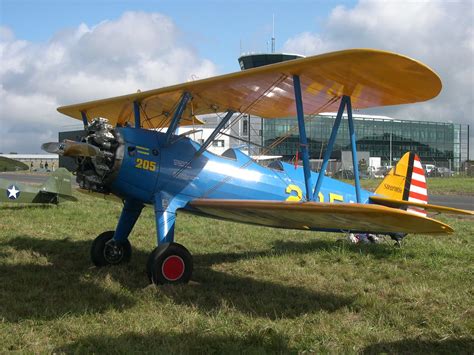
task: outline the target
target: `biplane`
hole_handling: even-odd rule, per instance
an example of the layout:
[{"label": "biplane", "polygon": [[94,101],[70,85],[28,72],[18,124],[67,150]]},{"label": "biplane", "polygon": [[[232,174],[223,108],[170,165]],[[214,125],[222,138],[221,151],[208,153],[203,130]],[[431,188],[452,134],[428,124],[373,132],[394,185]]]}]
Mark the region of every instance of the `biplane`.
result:
[{"label": "biplane", "polygon": [[[91,260],[97,267],[130,261],[131,247],[128,238],[145,205],[152,205],[155,210],[157,247],[150,254],[147,265],[148,276],[154,284],[189,282],[193,269],[192,255],[185,247],[175,242],[176,215],[180,211],[220,219],[265,226],[315,231],[373,233],[399,238],[409,233],[438,234],[453,232],[450,226],[426,216],[426,210],[469,214],[473,212],[428,204],[426,183],[420,161],[414,153],[406,154],[374,193],[361,189],[357,165],[356,140],[352,110],[425,101],[437,96],[441,89],[441,80],[432,70],[420,62],[398,54],[378,50],[352,49],[284,62],[158,89],[57,108],[59,112],[83,121],[87,135],[82,142],[65,141],[43,145],[46,151],[78,158],[77,180],[81,189],[89,192],[116,196],[123,200],[124,206],[115,231],[102,232],[92,243]],[[294,116],[298,123],[302,168],[279,161],[265,168],[237,149],[230,149],[218,157],[206,149],[225,127],[232,124],[243,112],[268,119]],[[307,137],[305,131],[305,116],[337,109],[337,115],[319,174],[310,170]],[[344,110],[347,111],[355,179],[355,186],[324,176]],[[200,124],[199,115],[221,112],[221,120],[211,135],[200,145],[186,134],[176,135],[177,127]]]}]

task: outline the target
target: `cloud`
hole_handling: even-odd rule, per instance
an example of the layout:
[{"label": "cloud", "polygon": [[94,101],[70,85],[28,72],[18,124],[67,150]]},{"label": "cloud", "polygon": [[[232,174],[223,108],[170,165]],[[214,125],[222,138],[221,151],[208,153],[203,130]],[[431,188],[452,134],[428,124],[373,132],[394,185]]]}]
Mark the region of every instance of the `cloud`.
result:
[{"label": "cloud", "polygon": [[464,123],[472,123],[474,115],[473,107],[474,57],[474,4],[471,0],[463,1],[395,1],[361,0],[352,8],[341,6],[335,7],[319,33],[304,32],[288,39],[284,45],[284,51],[309,55],[350,48],[375,48],[397,52],[424,62],[439,74],[443,83],[443,90],[437,98],[424,103],[388,108],[372,109],[369,113],[380,113],[403,119],[414,119]]},{"label": "cloud", "polygon": [[292,53],[305,55],[311,55],[325,52],[325,44],[322,38],[319,34],[308,32],[304,32],[289,39],[285,42],[283,52],[288,53]]},{"label": "cloud", "polygon": [[76,28],[64,30],[56,34],[46,43],[38,44],[15,38],[14,33],[8,27],[0,27],[0,129],[2,133],[0,151],[39,152],[41,142],[57,139],[57,131],[80,122],[67,118],[55,112],[58,106],[94,99],[118,95],[170,85],[192,79],[208,77],[216,74],[216,67],[211,61],[201,58],[195,49],[187,42],[177,26],[171,19],[158,13],[126,12],[118,19],[104,21],[92,27],[82,24]]}]

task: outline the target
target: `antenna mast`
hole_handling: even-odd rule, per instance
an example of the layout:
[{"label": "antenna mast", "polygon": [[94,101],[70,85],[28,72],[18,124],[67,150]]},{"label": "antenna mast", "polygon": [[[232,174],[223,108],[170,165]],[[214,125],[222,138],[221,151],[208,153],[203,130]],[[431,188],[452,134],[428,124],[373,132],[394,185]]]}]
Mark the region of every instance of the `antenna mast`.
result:
[{"label": "antenna mast", "polygon": [[275,53],[275,21],[275,17],[273,13],[272,29],[272,33],[271,46],[271,53]]}]

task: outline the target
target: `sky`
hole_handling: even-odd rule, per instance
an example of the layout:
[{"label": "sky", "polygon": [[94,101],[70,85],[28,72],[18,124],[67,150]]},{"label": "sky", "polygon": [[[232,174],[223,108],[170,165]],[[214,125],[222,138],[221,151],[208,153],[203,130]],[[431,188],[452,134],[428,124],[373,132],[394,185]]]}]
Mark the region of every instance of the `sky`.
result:
[{"label": "sky", "polygon": [[374,48],[397,52],[424,62],[439,74],[443,83],[443,91],[435,99],[422,103],[374,109],[360,113],[380,114],[402,119],[414,119],[471,124],[471,144],[470,155],[474,158],[474,1],[403,1],[363,0],[341,1],[251,1],[247,0],[183,1],[117,1],[107,0],[83,1],[0,0],[0,152],[41,153],[40,143],[57,140],[57,131],[80,128],[79,122],[61,115],[55,110],[58,106],[146,90],[239,70],[237,59],[241,53],[270,51],[273,15],[275,20],[276,51],[313,55],[347,48]]}]

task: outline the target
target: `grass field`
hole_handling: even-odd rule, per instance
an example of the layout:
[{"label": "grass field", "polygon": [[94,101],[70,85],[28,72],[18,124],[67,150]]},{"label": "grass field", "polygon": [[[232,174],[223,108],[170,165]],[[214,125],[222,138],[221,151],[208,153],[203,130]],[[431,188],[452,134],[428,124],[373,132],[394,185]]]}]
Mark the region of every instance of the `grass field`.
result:
[{"label": "grass field", "polygon": [[155,226],[151,207],[145,210],[131,236],[134,253],[130,264],[99,269],[92,267],[89,257],[91,239],[103,231],[114,229],[122,205],[81,195],[78,203],[67,203],[59,207],[0,207],[0,352],[13,351],[41,353],[121,353],[144,352],[169,353],[294,353],[298,352],[379,353],[474,353],[474,264],[473,260],[474,220],[464,218],[439,218],[455,227],[456,234],[449,236],[408,236],[402,248],[394,248],[389,241],[376,245],[349,245],[338,240],[343,235],[270,229],[223,222],[179,214],[175,238],[194,254],[195,270],[191,284],[177,287],[157,287],[149,285],[145,271],[146,260],[154,245]]}]

